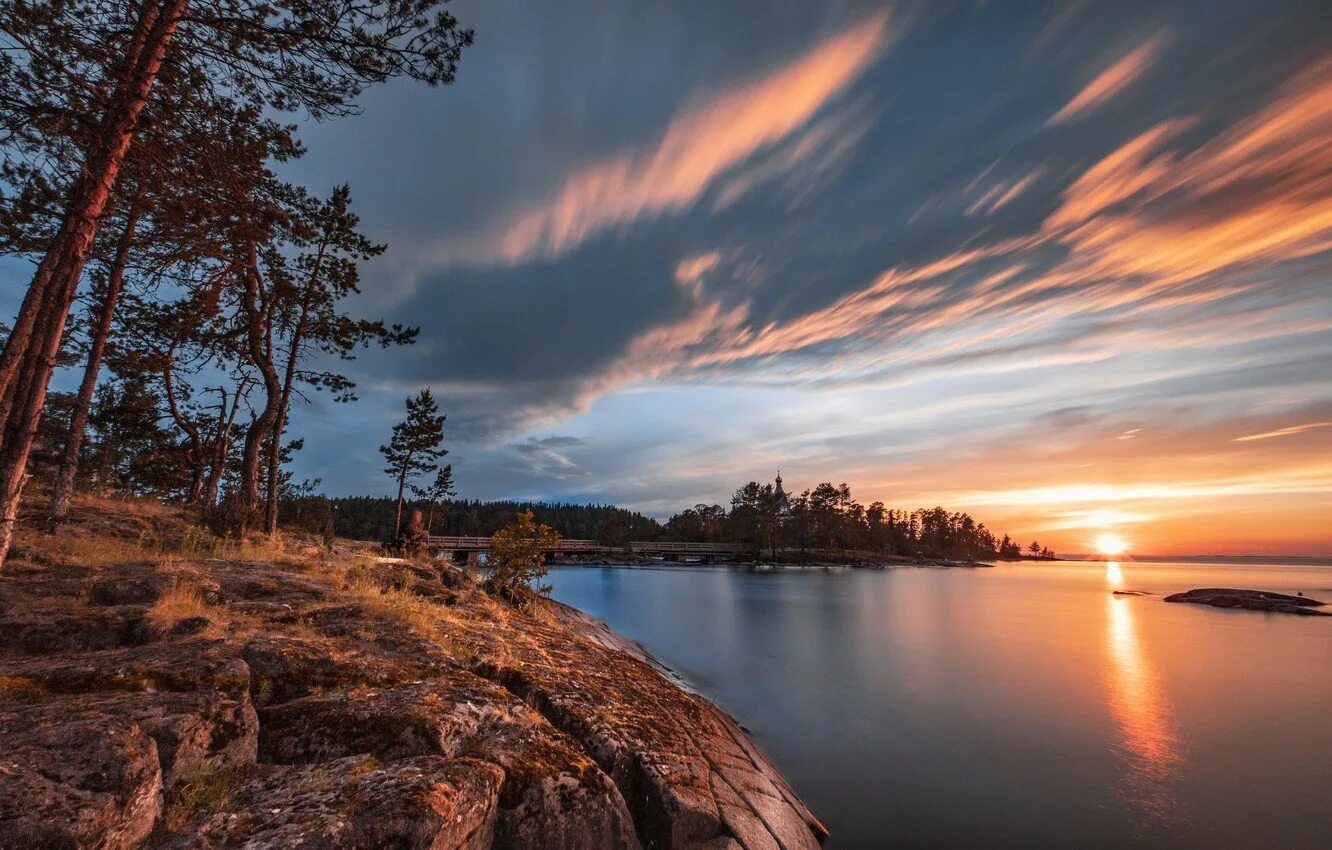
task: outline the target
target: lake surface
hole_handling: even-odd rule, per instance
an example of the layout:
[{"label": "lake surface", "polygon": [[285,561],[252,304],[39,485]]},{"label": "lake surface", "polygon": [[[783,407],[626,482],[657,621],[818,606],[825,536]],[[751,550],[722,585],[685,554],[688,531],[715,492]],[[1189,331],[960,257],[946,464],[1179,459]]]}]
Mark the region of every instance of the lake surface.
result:
[{"label": "lake surface", "polygon": [[[830,847],[1332,847],[1332,620],[1162,603],[1162,594],[1211,585],[1306,594],[1332,603],[1332,566],[1315,564],[1064,562],[979,568],[753,572],[715,568],[559,568],[552,571],[553,594],[639,641],[744,724],[832,833]],[[1113,597],[1113,589],[1149,590],[1153,596]]]}]

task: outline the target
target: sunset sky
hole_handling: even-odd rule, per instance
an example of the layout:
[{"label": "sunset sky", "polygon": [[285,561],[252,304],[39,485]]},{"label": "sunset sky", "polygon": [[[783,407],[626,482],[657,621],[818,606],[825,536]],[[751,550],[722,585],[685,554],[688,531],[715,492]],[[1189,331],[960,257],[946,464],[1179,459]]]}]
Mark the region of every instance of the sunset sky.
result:
[{"label": "sunset sky", "polygon": [[1332,554],[1332,13],[1327,2],[1071,3],[636,3],[584,0],[541,6],[505,0],[457,0],[453,11],[478,34],[453,87],[438,91],[403,83],[372,90],[358,119],[302,128],[313,152],[292,173],[321,191],[348,177],[367,231],[391,249],[367,269],[363,311],[423,326],[412,351],[367,355],[352,366],[363,400],[346,407],[319,398],[294,413],[308,441],[296,468],[334,493],[388,493],[377,452],[408,393],[428,384],[442,397],[460,496],[612,501],[664,518],[695,501],[726,503],[734,486],[782,472],[789,490],[844,479],[862,502],[969,510],[992,527],[1076,553],[1107,529],[1124,535],[1137,553]]}]

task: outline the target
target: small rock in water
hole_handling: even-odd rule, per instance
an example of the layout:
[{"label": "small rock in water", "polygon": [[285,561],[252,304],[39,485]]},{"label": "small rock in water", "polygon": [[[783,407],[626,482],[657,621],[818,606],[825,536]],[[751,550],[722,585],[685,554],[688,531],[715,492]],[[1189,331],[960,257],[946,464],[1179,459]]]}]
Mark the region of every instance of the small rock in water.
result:
[{"label": "small rock in water", "polygon": [[1232,608],[1304,615],[1330,615],[1328,612],[1313,609],[1323,606],[1323,602],[1306,597],[1254,590],[1225,588],[1201,588],[1166,596],[1164,602],[1188,602],[1224,608]]}]

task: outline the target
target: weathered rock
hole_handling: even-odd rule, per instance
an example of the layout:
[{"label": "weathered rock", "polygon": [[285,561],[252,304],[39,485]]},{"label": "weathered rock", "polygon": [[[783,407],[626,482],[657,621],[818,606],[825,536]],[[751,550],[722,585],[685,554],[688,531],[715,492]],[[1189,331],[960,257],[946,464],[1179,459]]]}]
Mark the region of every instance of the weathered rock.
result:
[{"label": "weathered rock", "polygon": [[259,723],[247,693],[231,694],[210,690],[184,693],[162,692],[104,692],[80,694],[54,694],[34,688],[23,694],[14,694],[0,700],[0,729],[15,733],[39,729],[56,730],[68,726],[74,730],[104,726],[114,728],[118,723],[131,722],[154,740],[165,786],[197,773],[230,769],[256,761]]},{"label": "weathered rock", "polygon": [[162,781],[157,748],[152,738],[129,718],[107,716],[43,726],[10,718],[0,720],[0,738],[4,743],[0,758],[0,848],[60,847],[110,849],[136,846],[149,835],[160,810]]},{"label": "weathered rock", "polygon": [[89,587],[88,596],[91,603],[97,605],[145,604],[155,602],[173,583],[172,577],[154,571],[152,567],[146,565],[129,575],[112,575],[93,582]]},{"label": "weathered rock", "polygon": [[310,765],[266,767],[234,789],[218,810],[198,813],[195,821],[165,843],[181,848],[344,848],[348,850],[485,848],[491,847],[502,772],[496,765],[474,759],[425,756],[382,765],[372,758],[356,757]]},{"label": "weathered rock", "polygon": [[281,703],[321,690],[357,685],[380,687],[422,680],[433,675],[453,664],[428,655],[402,658],[390,655],[374,645],[361,642],[351,643],[320,636],[263,635],[252,638],[239,653],[250,669],[256,702],[262,705]]},{"label": "weathered rock", "polygon": [[12,606],[0,615],[0,653],[29,655],[78,650],[102,650],[134,645],[144,642],[150,636],[143,623],[144,606],[88,607],[72,601],[44,601],[24,606]]},{"label": "weathered rock", "polygon": [[650,665],[595,640],[569,639],[544,624],[511,616],[501,624],[493,624],[487,645],[503,647],[514,660],[483,661],[477,668],[538,709],[549,721],[578,740],[620,787],[637,824],[644,847],[698,847],[735,841],[744,848],[816,848],[828,832],[798,799],[774,767],[730,717],[706,699],[683,691]]},{"label": "weathered rock", "polygon": [[1164,602],[1188,602],[1224,608],[1232,608],[1304,615],[1328,615],[1332,613],[1315,609],[1325,603],[1305,597],[1255,590],[1223,588],[1201,588],[1166,596]]},{"label": "weathered rock", "polygon": [[[130,563],[94,567],[18,560],[0,574],[0,846],[122,847],[171,845],[197,847],[600,847],[813,848],[825,832],[768,762],[724,711],[672,683],[648,654],[588,618],[553,616],[542,603],[523,613],[487,597],[448,565],[418,562],[355,565],[357,580],[385,587],[383,599],[341,594],[338,567],[283,558],[275,563],[208,558],[194,562]],[[220,610],[207,623],[185,616],[166,631],[145,626],[149,605],[183,582]],[[162,540],[188,538],[189,528],[163,511],[145,527]],[[256,732],[254,705],[261,705],[264,722]]]},{"label": "weathered rock", "polygon": [[577,743],[549,725],[541,716],[500,687],[461,669],[439,679],[386,689],[359,688],[311,696],[262,711],[261,759],[287,763],[308,763],[363,753],[390,760],[426,754],[478,757],[501,766],[505,774],[496,833],[496,846],[522,848],[561,848],[565,847],[634,848],[639,846],[632,819],[619,789],[594,762],[580,751]]},{"label": "weathered rock", "polygon": [[68,693],[113,690],[189,691],[210,689],[233,693],[249,689],[250,670],[238,656],[238,651],[221,640],[190,639],[96,652],[69,652],[7,660],[1,669],[6,676],[38,683],[47,691]]}]

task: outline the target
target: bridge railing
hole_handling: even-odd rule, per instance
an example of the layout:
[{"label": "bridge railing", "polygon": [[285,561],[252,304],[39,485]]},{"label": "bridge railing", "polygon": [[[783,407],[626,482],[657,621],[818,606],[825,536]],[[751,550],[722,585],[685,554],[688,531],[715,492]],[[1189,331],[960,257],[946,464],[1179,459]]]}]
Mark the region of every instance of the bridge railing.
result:
[{"label": "bridge railing", "polygon": [[437,536],[431,535],[429,539],[429,547],[440,549],[490,549],[492,539],[488,536],[484,537],[476,536]]},{"label": "bridge railing", "polygon": [[[437,550],[489,550],[492,546],[492,538],[488,536],[446,536],[432,535],[429,539],[429,548]],[[549,547],[549,551],[565,552],[570,551],[598,551],[606,548],[597,540],[563,539]]]},{"label": "bridge railing", "polygon": [[724,552],[731,553],[738,552],[740,548],[738,544],[682,542],[633,542],[626,545],[630,551],[637,551],[667,554],[703,554]]},{"label": "bridge railing", "polygon": [[[563,552],[621,550],[633,552],[664,554],[700,554],[737,553],[740,549],[739,544],[661,541],[657,542],[630,542],[621,547],[609,547],[596,540],[578,539],[564,539],[549,547],[548,551]],[[436,550],[474,551],[489,550],[493,544],[490,536],[433,536],[429,537],[429,548]]]}]

